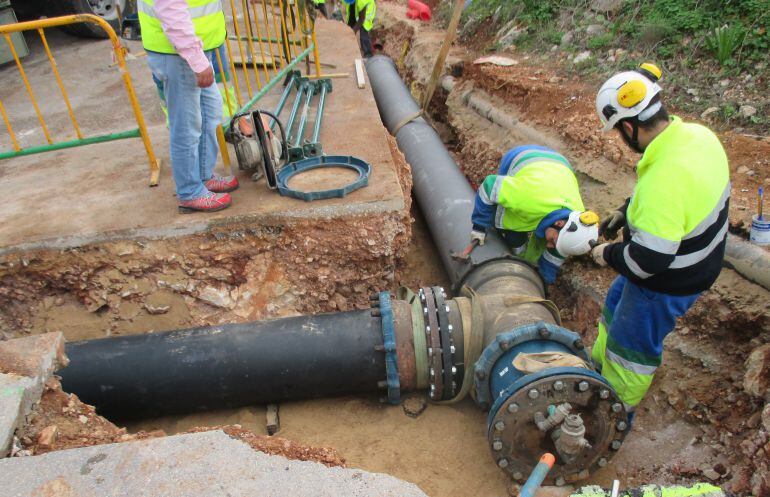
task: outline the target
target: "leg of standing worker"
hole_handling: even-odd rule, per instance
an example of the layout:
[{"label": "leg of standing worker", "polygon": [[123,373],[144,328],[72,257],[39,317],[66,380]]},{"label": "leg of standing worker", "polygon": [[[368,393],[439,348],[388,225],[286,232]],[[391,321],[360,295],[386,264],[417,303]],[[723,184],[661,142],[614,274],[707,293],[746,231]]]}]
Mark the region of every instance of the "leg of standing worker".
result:
[{"label": "leg of standing worker", "polygon": [[650,387],[654,374],[662,359],[663,340],[674,329],[677,318],[685,314],[698,298],[699,294],[684,296],[674,296],[651,291],[641,287],[619,276],[613,283],[608,294],[599,329],[599,336],[592,352],[593,359],[601,366],[601,373],[615,390],[631,412],[640,402]]},{"label": "leg of standing worker", "polygon": [[200,104],[202,121],[201,130],[201,136],[199,144],[199,154],[200,176],[205,182],[212,177],[216,163],[219,150],[216,131],[222,120],[222,97],[216,85],[212,85],[201,90],[200,99]]},{"label": "leg of standing worker", "polygon": [[201,120],[200,96],[201,90],[197,85],[195,74],[183,58],[176,55],[159,54],[148,51],[147,59],[151,70],[158,80],[162,81],[169,117],[170,145],[170,157],[177,196],[180,201],[196,199],[208,193],[200,176],[199,155],[199,146],[201,135]]},{"label": "leg of standing worker", "polygon": [[371,57],[373,54],[373,49],[369,31],[363,28],[359,30],[361,49],[364,57],[367,58]]}]

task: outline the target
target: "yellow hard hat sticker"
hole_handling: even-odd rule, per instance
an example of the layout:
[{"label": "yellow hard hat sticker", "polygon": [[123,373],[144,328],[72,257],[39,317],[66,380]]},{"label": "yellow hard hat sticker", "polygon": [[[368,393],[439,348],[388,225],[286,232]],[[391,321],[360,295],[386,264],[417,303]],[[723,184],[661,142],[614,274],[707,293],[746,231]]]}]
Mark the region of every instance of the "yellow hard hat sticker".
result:
[{"label": "yellow hard hat sticker", "polygon": [[660,68],[656,65],[650,62],[647,62],[640,64],[640,68],[645,70],[653,74],[659,80],[662,76],[662,72]]},{"label": "yellow hard hat sticker", "polygon": [[646,84],[639,80],[633,80],[627,82],[619,88],[617,98],[620,105],[626,108],[630,108],[635,106],[644,100],[647,92]]},{"label": "yellow hard hat sticker", "polygon": [[590,226],[598,224],[600,220],[598,214],[592,211],[587,211],[582,213],[579,217],[581,223],[586,226]]}]

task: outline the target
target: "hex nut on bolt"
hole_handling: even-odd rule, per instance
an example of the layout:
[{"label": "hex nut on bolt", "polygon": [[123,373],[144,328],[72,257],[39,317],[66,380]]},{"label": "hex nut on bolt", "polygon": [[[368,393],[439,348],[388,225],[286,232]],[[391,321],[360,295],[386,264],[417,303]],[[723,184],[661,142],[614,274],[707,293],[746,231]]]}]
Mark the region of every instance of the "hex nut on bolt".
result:
[{"label": "hex nut on bolt", "polygon": [[609,390],[606,389],[602,389],[600,392],[600,398],[604,400],[608,399],[610,394]]},{"label": "hex nut on bolt", "polygon": [[503,443],[499,440],[495,440],[492,445],[493,450],[498,451],[502,450],[503,447]]},{"label": "hex nut on bolt", "polygon": [[510,413],[516,413],[519,409],[519,408],[518,404],[514,403],[512,403],[508,405],[507,410]]},{"label": "hex nut on bolt", "polygon": [[611,448],[614,450],[619,450],[622,444],[621,441],[617,440],[613,440],[611,444]]},{"label": "hex nut on bolt", "polygon": [[476,370],[476,372],[475,374],[478,379],[482,380],[485,378],[486,374],[484,370]]},{"label": "hex nut on bolt", "polygon": [[622,410],[622,406],[620,403],[616,403],[612,405],[611,408],[613,412],[618,413]]},{"label": "hex nut on bolt", "polygon": [[505,423],[502,421],[498,421],[495,425],[495,429],[498,431],[503,431],[505,428]]},{"label": "hex nut on bolt", "polygon": [[522,480],[523,478],[523,474],[520,472],[516,472],[513,474],[513,478],[516,480]]},{"label": "hex nut on bolt", "polygon": [[565,485],[565,483],[566,483],[564,478],[560,476],[555,481],[555,485],[560,487]]},{"label": "hex nut on bolt", "polygon": [[509,464],[508,460],[504,458],[498,461],[498,466],[501,468],[506,468]]},{"label": "hex nut on bolt", "polygon": [[537,389],[530,389],[528,393],[528,397],[533,400],[538,398],[539,397],[539,393]]},{"label": "hex nut on bolt", "polygon": [[558,380],[554,382],[553,386],[554,390],[558,391],[562,391],[564,389],[564,385],[563,381],[559,380]]},{"label": "hex nut on bolt", "polygon": [[581,381],[578,385],[578,390],[582,392],[584,392],[588,390],[589,386],[588,382],[584,381]]},{"label": "hex nut on bolt", "polygon": [[608,462],[606,458],[600,458],[598,461],[598,466],[600,467],[604,467],[606,466]]},{"label": "hex nut on bolt", "polygon": [[617,429],[620,431],[625,431],[627,427],[627,426],[626,422],[621,421],[617,423]]}]

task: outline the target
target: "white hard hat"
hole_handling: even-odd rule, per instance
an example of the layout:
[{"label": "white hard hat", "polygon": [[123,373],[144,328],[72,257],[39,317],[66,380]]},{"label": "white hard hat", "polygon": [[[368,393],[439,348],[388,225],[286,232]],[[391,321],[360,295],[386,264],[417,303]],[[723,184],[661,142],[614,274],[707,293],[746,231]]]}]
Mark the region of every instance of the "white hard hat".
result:
[{"label": "white hard hat", "polygon": [[644,63],[638,70],[622,72],[613,76],[602,85],[596,97],[596,110],[603,125],[603,133],[610,130],[622,119],[637,117],[639,121],[643,122],[655,115],[661,107],[660,101],[650,105],[653,98],[662,90],[657,83],[662,73],[658,67],[650,63]]},{"label": "white hard hat", "polygon": [[564,227],[560,230],[555,249],[564,257],[581,255],[589,252],[598,240],[599,215],[592,211],[574,211],[570,213]]}]

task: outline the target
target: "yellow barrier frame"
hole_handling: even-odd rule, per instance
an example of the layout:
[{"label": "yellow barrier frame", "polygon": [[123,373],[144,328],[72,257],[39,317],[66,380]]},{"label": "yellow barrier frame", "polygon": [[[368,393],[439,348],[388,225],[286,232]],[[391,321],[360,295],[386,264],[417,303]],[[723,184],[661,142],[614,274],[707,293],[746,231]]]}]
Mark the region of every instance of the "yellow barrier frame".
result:
[{"label": "yellow barrier frame", "polygon": [[[90,14],[79,14],[4,25],[0,25],[0,33],[4,38],[10,49],[48,143],[44,145],[26,148],[21,148],[11,125],[11,121],[1,101],[0,102],[0,112],[14,148],[14,151],[0,151],[0,159],[4,159],[91,144],[123,139],[140,137],[143,142],[150,165],[150,186],[156,186],[159,181],[160,165],[152,147],[144,118],[136,96],[125,60],[125,50],[111,26],[103,18]],[[115,57],[130,102],[136,118],[137,128],[133,130],[83,138],[56,63],[45,38],[44,29],[85,22],[96,24],[106,32],[112,44]],[[37,30],[40,36],[59,88],[66,105],[77,139],[56,143],[50,135],[33,90],[10,38],[10,33]]]}]

